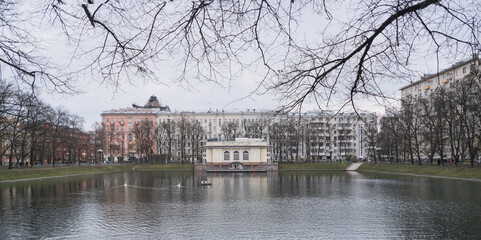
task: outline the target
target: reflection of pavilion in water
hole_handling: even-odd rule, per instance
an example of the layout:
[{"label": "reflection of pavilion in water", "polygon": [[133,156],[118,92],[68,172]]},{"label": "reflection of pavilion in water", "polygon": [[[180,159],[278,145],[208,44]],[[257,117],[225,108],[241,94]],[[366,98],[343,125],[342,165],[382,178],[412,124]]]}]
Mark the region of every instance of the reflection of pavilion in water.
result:
[{"label": "reflection of pavilion in water", "polygon": [[260,139],[238,138],[233,141],[219,141],[207,142],[204,148],[204,152],[202,164],[196,164],[196,171],[219,172],[258,172],[277,171],[277,164],[273,164],[270,160],[270,145],[264,140]]}]

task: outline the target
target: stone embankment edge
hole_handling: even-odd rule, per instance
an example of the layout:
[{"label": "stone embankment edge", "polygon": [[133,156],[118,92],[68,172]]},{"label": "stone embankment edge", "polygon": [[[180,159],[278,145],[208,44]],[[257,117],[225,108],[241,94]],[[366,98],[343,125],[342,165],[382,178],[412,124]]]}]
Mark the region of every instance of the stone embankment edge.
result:
[{"label": "stone embankment edge", "polygon": [[315,171],[348,171],[345,169],[280,169],[277,171],[312,171],[310,172]]},{"label": "stone embankment edge", "polygon": [[[25,182],[28,181],[45,180],[52,179],[68,177],[85,176],[89,175],[104,174],[108,173],[125,172],[129,172],[133,170],[119,170],[121,171],[101,172],[90,173],[78,174],[65,175],[53,176],[44,177],[32,178],[17,179],[11,180],[4,180],[0,181],[0,184],[5,183]],[[137,170],[140,171],[147,171],[172,172],[179,172],[192,171],[190,170]]]},{"label": "stone embankment edge", "polygon": [[93,175],[107,173],[114,173],[112,172],[96,172],[98,173],[93,173],[75,174],[68,175],[52,176],[45,177],[31,178],[18,179],[10,180],[4,180],[0,181],[0,185],[2,183],[8,183],[21,182],[30,181],[43,180],[60,178],[67,177],[84,176],[89,175]]},{"label": "stone embankment edge", "polygon": [[[414,176],[419,177],[425,177],[440,178],[458,180],[463,180],[481,182],[481,179],[464,178],[444,176],[428,175],[419,174],[405,173],[397,173],[380,171],[370,170],[355,170],[358,172],[367,172],[387,174],[398,175]],[[59,178],[68,177],[82,176],[100,174],[119,172],[127,172],[131,170],[124,171],[102,172],[94,173],[76,174],[70,175],[54,176],[35,178],[30,178],[10,180],[6,180],[0,181],[0,183],[10,183],[30,181],[43,180]],[[348,171],[345,169],[304,169],[300,170],[294,169],[279,169],[279,171],[288,171],[286,172],[303,171],[311,172],[318,171]],[[191,171],[189,170],[149,170],[152,171],[174,171],[178,172],[187,171]],[[142,169],[138,171],[143,171]]]},{"label": "stone embankment edge", "polygon": [[411,176],[422,177],[427,177],[444,179],[463,180],[472,181],[481,182],[481,179],[467,178],[454,177],[446,176],[428,175],[419,174],[407,173],[401,173],[389,172],[370,170],[355,170],[358,172],[365,172],[380,173],[384,174],[401,175]]}]

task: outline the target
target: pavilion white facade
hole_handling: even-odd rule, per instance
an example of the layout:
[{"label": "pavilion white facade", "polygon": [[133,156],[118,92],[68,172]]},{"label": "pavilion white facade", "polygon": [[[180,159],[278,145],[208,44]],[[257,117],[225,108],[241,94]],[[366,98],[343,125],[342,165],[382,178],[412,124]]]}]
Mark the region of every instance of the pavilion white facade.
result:
[{"label": "pavilion white facade", "polygon": [[207,171],[268,171],[268,165],[272,165],[270,159],[270,145],[265,139],[249,138],[237,138],[233,141],[210,141],[205,144],[202,165],[207,166]]}]

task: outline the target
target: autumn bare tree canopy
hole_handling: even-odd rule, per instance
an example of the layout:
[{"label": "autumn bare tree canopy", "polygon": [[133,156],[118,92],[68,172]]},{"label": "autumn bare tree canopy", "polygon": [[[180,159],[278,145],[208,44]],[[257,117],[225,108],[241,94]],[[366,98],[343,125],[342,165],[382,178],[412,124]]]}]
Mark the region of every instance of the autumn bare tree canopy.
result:
[{"label": "autumn bare tree canopy", "polygon": [[[0,60],[3,76],[12,76],[17,84],[26,84],[31,87],[63,92],[75,91],[75,83],[88,76],[115,89],[127,84],[135,84],[145,80],[162,83],[156,74],[167,61],[177,61],[176,80],[189,89],[199,82],[210,82],[226,86],[240,77],[255,76],[259,87],[252,90],[252,94],[271,93],[278,96],[283,109],[297,108],[308,102],[318,104],[321,109],[331,102],[335,94],[347,104],[355,103],[358,98],[365,96],[384,97],[382,83],[418,76],[412,67],[420,57],[434,61],[441,59],[464,59],[480,52],[481,2],[476,0],[405,0],[330,1],[326,0],[306,1],[302,0],[274,1],[253,0],[227,1],[202,0],[198,1],[120,1],[100,0],[70,1],[66,0],[34,1],[2,0],[0,4]],[[56,54],[41,48],[41,42],[50,36],[56,36],[60,50],[69,53],[69,58],[54,61]]]}]

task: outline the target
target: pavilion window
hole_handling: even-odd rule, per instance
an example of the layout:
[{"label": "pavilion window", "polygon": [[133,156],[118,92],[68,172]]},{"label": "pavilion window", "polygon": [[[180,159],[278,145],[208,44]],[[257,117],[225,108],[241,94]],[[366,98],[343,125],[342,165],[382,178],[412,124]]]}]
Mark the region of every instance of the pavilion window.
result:
[{"label": "pavilion window", "polygon": [[244,151],[243,154],[243,159],[244,161],[248,161],[249,159],[249,152],[248,151]]}]

